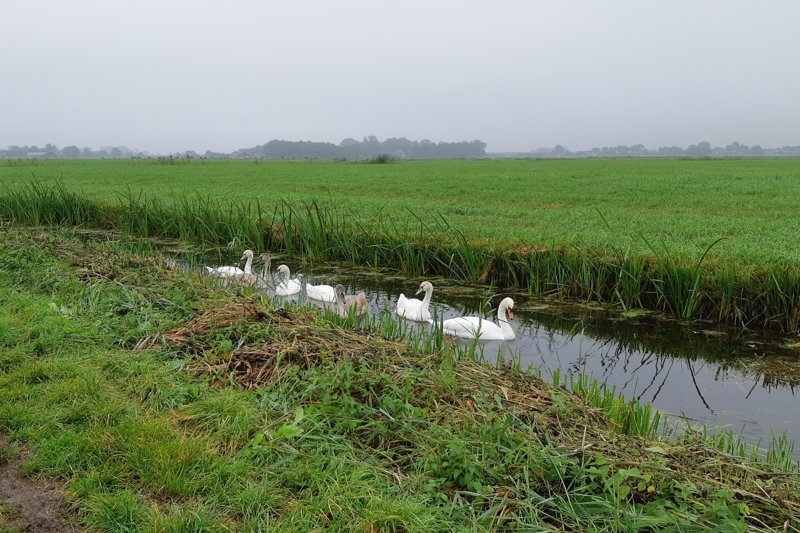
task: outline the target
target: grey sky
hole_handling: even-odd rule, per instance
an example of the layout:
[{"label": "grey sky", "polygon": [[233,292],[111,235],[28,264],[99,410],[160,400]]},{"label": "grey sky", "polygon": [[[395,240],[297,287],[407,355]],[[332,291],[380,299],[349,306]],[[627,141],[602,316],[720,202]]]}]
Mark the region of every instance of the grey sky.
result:
[{"label": "grey sky", "polygon": [[229,151],[274,139],[338,141],[370,135],[435,140],[485,140],[490,151],[527,150],[559,143],[573,149],[619,144],[684,145],[704,140],[720,146],[735,141],[772,147],[800,143],[800,2],[795,0],[535,1],[407,0],[403,2],[342,0],[332,1],[212,1],[4,0],[2,6],[3,25],[0,40],[0,146],[48,143],[96,147],[118,145],[154,152],[193,150]]}]

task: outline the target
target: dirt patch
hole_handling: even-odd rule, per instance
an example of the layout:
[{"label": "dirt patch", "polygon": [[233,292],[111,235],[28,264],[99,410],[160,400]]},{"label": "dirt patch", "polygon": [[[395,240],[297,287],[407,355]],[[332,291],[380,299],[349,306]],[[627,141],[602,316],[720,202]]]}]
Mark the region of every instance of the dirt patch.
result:
[{"label": "dirt patch", "polygon": [[[51,481],[32,480],[21,475],[18,470],[24,458],[24,451],[0,462],[0,503],[6,511],[0,519],[0,526],[10,526],[12,531],[35,532],[76,532],[82,529],[67,522],[65,505],[60,487]],[[0,435],[0,450],[8,450],[10,443],[6,436]]]}]

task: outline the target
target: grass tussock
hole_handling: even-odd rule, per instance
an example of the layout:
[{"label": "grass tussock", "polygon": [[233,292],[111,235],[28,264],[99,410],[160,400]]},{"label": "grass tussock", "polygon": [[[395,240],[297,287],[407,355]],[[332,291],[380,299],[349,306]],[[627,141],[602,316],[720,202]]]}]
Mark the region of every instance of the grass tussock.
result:
[{"label": "grass tussock", "polygon": [[[210,283],[208,279],[167,269],[162,258],[115,243],[82,243],[64,234],[3,227],[0,243],[0,264],[9,275],[0,280],[0,430],[31,449],[25,472],[62,478],[76,521],[99,531],[229,530],[234,531],[305,531],[322,529],[357,531],[560,530],[800,530],[800,483],[797,464],[782,452],[752,457],[723,438],[690,434],[658,437],[646,406],[622,401],[649,424],[629,424],[620,400],[586,381],[562,388],[511,366],[493,367],[468,356],[440,338],[423,341],[402,338],[397,324],[368,323],[362,332],[351,321],[303,309],[274,307],[270,302]],[[85,271],[115,274],[84,276]],[[49,283],[39,284],[46,271]]]}]

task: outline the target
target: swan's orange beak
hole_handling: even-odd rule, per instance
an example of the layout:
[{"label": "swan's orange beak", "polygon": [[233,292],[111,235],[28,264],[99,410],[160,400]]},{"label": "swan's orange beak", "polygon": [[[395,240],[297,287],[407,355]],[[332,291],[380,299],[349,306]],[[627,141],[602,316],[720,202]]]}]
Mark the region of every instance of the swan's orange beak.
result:
[{"label": "swan's orange beak", "polygon": [[507,316],[508,320],[513,320],[515,315],[514,314],[513,310],[510,310],[510,308],[507,312]]}]

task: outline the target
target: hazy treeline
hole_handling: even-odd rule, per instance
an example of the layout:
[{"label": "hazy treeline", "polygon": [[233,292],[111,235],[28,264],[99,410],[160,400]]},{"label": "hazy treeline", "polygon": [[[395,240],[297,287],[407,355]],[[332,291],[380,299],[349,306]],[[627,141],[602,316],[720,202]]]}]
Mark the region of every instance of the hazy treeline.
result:
[{"label": "hazy treeline", "polygon": [[47,144],[41,147],[35,145],[27,146],[23,146],[11,145],[4,150],[0,150],[0,158],[19,159],[35,158],[62,159],[88,159],[111,158],[126,158],[146,155],[141,152],[135,152],[123,146],[117,147],[107,147],[96,149],[86,147],[82,148],[75,146],[67,146],[60,148],[52,144]]},{"label": "hazy treeline", "polygon": [[[800,156],[800,146],[786,146],[778,148],[763,148],[758,145],[749,146],[738,142],[733,142],[723,147],[713,147],[707,142],[700,142],[687,147],[669,146],[650,149],[641,144],[630,146],[623,145],[572,151],[560,145],[523,152],[508,152],[486,153],[486,143],[479,140],[454,142],[413,141],[403,137],[379,140],[374,136],[369,136],[360,141],[350,138],[345,139],[338,144],[326,142],[273,140],[251,148],[242,148],[230,153],[207,151],[202,154],[192,151],[168,154],[170,161],[204,158],[211,159],[288,159],[367,160],[382,156],[400,159],[469,159],[489,157],[494,158],[562,158],[607,157],[741,157],[764,156]],[[71,146],[59,148],[51,143],[41,147],[13,145],[0,150],[0,158],[11,159],[90,159],[113,158],[163,158],[163,154],[150,154],[129,149],[123,146],[94,149]]]},{"label": "hazy treeline", "polygon": [[713,147],[707,142],[700,142],[689,146],[685,148],[677,146],[666,146],[655,149],[649,149],[641,144],[630,146],[623,145],[610,147],[594,148],[582,151],[572,151],[560,145],[550,148],[541,148],[528,152],[498,153],[488,154],[493,157],[607,157],[708,157],[763,156],[800,156],[800,146],[786,146],[779,148],[763,148],[759,145],[749,146],[735,141],[723,147]]},{"label": "hazy treeline", "polygon": [[[338,144],[324,142],[272,140],[262,145],[241,149],[228,153],[207,151],[203,154],[190,151],[168,155],[176,157],[190,159],[203,157],[217,159],[263,158],[278,159],[337,159],[358,160],[369,159],[384,155],[400,159],[434,159],[481,158],[486,156],[486,143],[479,140],[455,142],[434,142],[429,140],[413,141],[406,138],[391,138],[381,141],[374,136],[369,136],[360,141],[351,138],[345,139]],[[133,151],[124,147],[102,148],[98,150],[68,146],[60,149],[54,145],[48,144],[43,147],[34,146],[10,146],[4,150],[0,150],[0,158],[16,159],[39,158],[90,159],[111,158],[148,157],[152,154]]]},{"label": "hazy treeline", "polygon": [[360,141],[350,138],[345,139],[338,144],[326,142],[272,140],[262,145],[234,152],[231,156],[235,158],[252,158],[256,157],[296,159],[310,158],[327,159],[350,159],[355,160],[372,158],[384,154],[399,158],[424,159],[485,158],[486,143],[479,140],[456,142],[434,142],[429,140],[413,141],[406,138],[391,138],[381,141],[374,136],[369,136]]}]

